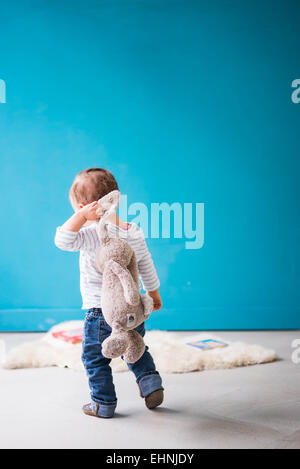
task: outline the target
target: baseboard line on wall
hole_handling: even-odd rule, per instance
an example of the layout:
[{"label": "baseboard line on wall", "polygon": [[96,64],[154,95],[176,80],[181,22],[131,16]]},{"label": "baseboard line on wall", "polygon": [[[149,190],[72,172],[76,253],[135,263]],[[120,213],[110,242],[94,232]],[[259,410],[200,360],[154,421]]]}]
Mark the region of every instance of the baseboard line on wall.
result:
[{"label": "baseboard line on wall", "polygon": [[[266,310],[264,315],[263,311],[259,320],[255,319],[255,323],[251,315],[243,315],[243,321],[240,320],[240,311],[235,312],[231,311],[219,310],[218,308],[204,311],[200,307],[200,310],[194,311],[185,311],[166,309],[152,313],[151,317],[147,321],[147,329],[158,329],[178,331],[180,330],[191,331],[200,330],[205,331],[246,330],[250,331],[269,330],[300,330],[300,318],[299,311],[294,310],[289,313],[284,315],[278,314],[278,310],[270,314],[270,310]],[[46,332],[57,323],[72,320],[83,320],[86,312],[79,307],[77,308],[30,308],[0,309],[0,332]]]}]

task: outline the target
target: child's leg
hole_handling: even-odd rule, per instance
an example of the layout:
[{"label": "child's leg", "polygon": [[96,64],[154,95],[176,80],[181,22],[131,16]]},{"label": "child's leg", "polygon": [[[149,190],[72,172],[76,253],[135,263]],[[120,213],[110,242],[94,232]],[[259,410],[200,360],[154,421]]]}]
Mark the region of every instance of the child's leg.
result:
[{"label": "child's leg", "polygon": [[83,348],[82,360],[88,376],[92,402],[91,407],[92,412],[97,411],[98,416],[107,418],[113,416],[116,407],[117,401],[112,375],[111,367],[109,365],[111,360],[106,358],[102,354],[102,343],[111,332],[109,327],[103,317],[101,309],[97,309],[93,308],[87,312],[84,325]]},{"label": "child's leg", "polygon": [[[164,389],[162,385],[162,381],[161,377],[156,369],[153,359],[146,346],[145,352],[140,359],[136,362],[132,364],[127,364],[129,368],[134,374],[142,397],[146,397],[155,391]],[[144,323],[135,329],[143,338],[145,334],[145,327]]]}]

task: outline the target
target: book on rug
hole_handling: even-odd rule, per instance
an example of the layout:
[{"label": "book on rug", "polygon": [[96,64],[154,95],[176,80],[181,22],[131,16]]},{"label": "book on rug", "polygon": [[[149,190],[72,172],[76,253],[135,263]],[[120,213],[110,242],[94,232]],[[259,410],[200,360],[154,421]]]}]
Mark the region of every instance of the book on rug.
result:
[{"label": "book on rug", "polygon": [[221,341],[213,339],[207,339],[203,340],[196,341],[190,342],[188,342],[187,345],[197,348],[201,350],[211,350],[213,349],[225,347],[229,345],[228,343]]}]

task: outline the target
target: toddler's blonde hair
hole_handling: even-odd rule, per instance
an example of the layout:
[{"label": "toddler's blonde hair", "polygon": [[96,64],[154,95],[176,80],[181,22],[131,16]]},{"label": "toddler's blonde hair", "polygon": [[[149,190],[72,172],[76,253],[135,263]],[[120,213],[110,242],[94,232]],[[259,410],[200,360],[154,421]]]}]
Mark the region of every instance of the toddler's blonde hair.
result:
[{"label": "toddler's blonde hair", "polygon": [[116,179],[110,171],[102,168],[88,168],[78,173],[75,178],[69,192],[69,198],[79,204],[88,204],[98,200],[110,192],[117,189],[118,191],[118,185]]}]

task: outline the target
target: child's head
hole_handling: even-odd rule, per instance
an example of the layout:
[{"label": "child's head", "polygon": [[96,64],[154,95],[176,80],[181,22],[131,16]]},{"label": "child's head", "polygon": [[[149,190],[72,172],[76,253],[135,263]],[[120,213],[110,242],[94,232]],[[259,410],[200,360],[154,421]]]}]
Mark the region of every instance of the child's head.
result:
[{"label": "child's head", "polygon": [[88,168],[78,173],[75,178],[69,192],[70,201],[75,211],[88,204],[98,200],[110,192],[114,190],[118,189],[118,185],[112,173],[106,169],[98,168]]}]

